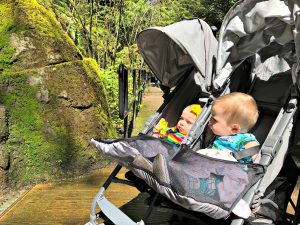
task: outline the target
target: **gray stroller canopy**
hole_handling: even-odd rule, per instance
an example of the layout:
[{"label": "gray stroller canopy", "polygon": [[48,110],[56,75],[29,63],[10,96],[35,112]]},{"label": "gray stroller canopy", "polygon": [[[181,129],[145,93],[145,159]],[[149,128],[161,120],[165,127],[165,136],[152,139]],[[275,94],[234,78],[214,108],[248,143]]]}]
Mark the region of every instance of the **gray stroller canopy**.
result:
[{"label": "gray stroller canopy", "polygon": [[[175,86],[186,76],[190,75],[194,76],[196,83],[200,85],[203,91],[207,90],[211,84],[212,78],[213,58],[215,58],[217,50],[217,42],[208,24],[200,19],[191,19],[182,21],[163,27],[154,27],[146,29],[138,34],[137,41],[139,50],[142,56],[161,84],[171,88]],[[194,74],[190,73],[195,66],[198,73]]]},{"label": "gray stroller canopy", "polygon": [[218,52],[217,57],[216,77],[214,80],[214,85],[217,89],[222,86],[232,71],[245,59],[253,56],[256,65],[264,64],[264,71],[268,70],[272,73],[283,72],[292,69],[293,78],[295,83],[299,68],[299,62],[300,40],[299,33],[300,25],[299,20],[300,10],[300,2],[295,0],[267,0],[263,1],[246,0],[240,1],[233,7],[230,10],[225,17],[220,31]]}]

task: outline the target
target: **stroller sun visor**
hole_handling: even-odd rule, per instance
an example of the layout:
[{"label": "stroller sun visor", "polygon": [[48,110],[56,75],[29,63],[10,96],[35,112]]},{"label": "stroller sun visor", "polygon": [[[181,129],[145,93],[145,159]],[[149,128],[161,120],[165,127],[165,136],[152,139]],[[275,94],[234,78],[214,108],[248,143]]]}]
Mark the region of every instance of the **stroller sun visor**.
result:
[{"label": "stroller sun visor", "polygon": [[163,27],[157,27],[149,28],[139,33],[137,40],[139,51],[147,64],[161,83],[163,85],[171,88],[175,86],[186,76],[190,75],[191,70],[195,67],[198,72],[194,75],[196,80],[201,84],[205,83],[204,88],[211,85],[211,81],[212,69],[214,65],[212,62],[215,57],[217,50],[217,42],[208,24],[199,19],[191,19],[182,21]]},{"label": "stroller sun visor", "polygon": [[[295,1],[289,1],[271,0],[265,1],[240,1],[234,5],[225,17],[220,31],[218,52],[217,56],[216,77],[214,84],[216,88],[221,87],[235,67],[239,65],[242,61],[251,56],[257,56],[257,53],[262,52],[263,56],[259,55],[261,60],[259,63],[263,63],[268,58],[275,55],[271,48],[267,51],[262,49],[273,43],[283,46],[282,49],[288,49],[284,46],[294,44],[294,48],[290,48],[290,52],[285,50],[284,55],[278,56],[286,61],[291,65],[295,63],[299,65],[298,58],[296,61],[295,50],[296,47],[296,54],[300,51],[299,38],[299,18],[297,19],[299,7],[299,2]],[[279,68],[272,68],[278,72],[283,72],[287,69],[280,64],[275,62],[272,65]],[[279,59],[272,57],[277,61]],[[297,65],[297,72],[299,70]]]}]

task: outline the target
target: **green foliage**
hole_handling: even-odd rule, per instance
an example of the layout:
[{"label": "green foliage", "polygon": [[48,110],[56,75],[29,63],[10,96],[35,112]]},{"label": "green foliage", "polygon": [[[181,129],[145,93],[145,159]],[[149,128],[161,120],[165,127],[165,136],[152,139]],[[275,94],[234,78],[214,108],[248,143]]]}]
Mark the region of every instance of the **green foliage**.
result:
[{"label": "green foliage", "polygon": [[180,1],[165,0],[155,6],[154,9],[152,17],[151,25],[155,25],[162,26],[177,22],[181,20],[186,19],[193,17],[193,14],[187,9],[188,3],[187,4],[183,1],[178,0]]},{"label": "green foliage", "polygon": [[73,40],[86,56],[95,58],[100,67],[105,69],[119,61],[117,53],[121,51],[125,48],[128,48],[130,62],[127,66],[132,67],[140,58],[132,55],[133,49],[136,42],[136,35],[142,30],[151,26],[162,26],[193,17],[198,17],[204,19],[208,24],[220,27],[223,17],[236,0],[229,0],[224,2],[223,0],[212,1],[204,0],[181,0],[175,1],[169,0],[159,1],[155,4],[151,4],[152,1],[138,0],[134,1],[130,0],[118,0],[98,1],[92,0],[88,1],[82,0],[39,0],[55,10],[57,16],[63,26]]},{"label": "green foliage", "polygon": [[105,70],[101,70],[101,71],[100,75],[106,88],[108,94],[109,110],[115,125],[117,129],[118,130],[122,129],[121,126],[122,126],[122,122],[119,118],[118,103],[118,73],[117,75],[118,65],[116,64],[109,67]]},{"label": "green foliage", "polygon": [[234,4],[238,0],[225,0],[227,1],[221,0],[213,0],[215,1],[207,0],[202,0],[203,8],[203,10],[198,12],[197,13],[196,15],[208,22],[211,25],[213,25],[217,27],[218,28],[220,28],[224,17],[225,15],[228,11]]}]

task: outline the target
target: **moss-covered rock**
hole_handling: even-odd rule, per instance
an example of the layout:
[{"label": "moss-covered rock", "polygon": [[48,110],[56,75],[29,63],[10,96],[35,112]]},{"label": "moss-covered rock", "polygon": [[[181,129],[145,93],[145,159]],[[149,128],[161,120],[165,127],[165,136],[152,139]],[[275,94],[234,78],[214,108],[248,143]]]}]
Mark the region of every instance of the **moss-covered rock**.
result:
[{"label": "moss-covered rock", "polygon": [[7,111],[5,107],[4,106],[0,106],[0,141],[3,141],[7,139],[9,135],[8,124],[8,120]]},{"label": "moss-covered rock", "polygon": [[94,168],[106,165],[107,161],[89,144],[92,137],[114,137],[115,133],[112,128],[110,119],[106,94],[96,62],[92,59],[83,59],[73,42],[62,29],[51,10],[46,10],[34,0],[7,0],[0,3],[0,115],[0,133],[4,138],[0,140],[0,187],[7,186],[16,187],[54,178],[67,177],[82,174]]},{"label": "moss-covered rock", "polygon": [[13,62],[13,66],[10,69],[20,70],[20,68],[25,69],[40,67],[83,58],[79,52],[72,41],[62,29],[60,25],[56,19],[54,14],[51,10],[47,9],[40,5],[34,0],[7,0],[1,3],[0,2],[1,17],[0,34],[4,35],[0,43],[0,48],[5,47],[1,51],[3,54],[3,60]]}]

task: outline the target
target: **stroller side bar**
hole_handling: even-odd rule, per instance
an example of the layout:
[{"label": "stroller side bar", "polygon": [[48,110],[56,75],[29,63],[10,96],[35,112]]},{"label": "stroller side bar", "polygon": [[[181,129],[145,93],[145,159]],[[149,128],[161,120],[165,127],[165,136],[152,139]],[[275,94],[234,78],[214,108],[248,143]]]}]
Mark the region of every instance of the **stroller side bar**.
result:
[{"label": "stroller side bar", "polygon": [[[195,146],[195,143],[202,134],[203,134],[206,127],[211,116],[211,106],[212,108],[211,102],[216,99],[215,98],[213,95],[209,95],[207,99],[207,101],[205,105],[202,109],[200,115],[192,127],[190,131],[188,136],[183,140],[182,144],[184,144],[192,148],[192,150]],[[226,82],[224,89],[221,94],[222,95],[223,95],[228,92],[229,92],[229,82]],[[174,156],[175,157],[177,154],[174,155]]]},{"label": "stroller side bar", "polygon": [[[271,161],[277,154],[279,152],[282,154],[279,150],[283,144],[289,143],[288,142],[288,140],[284,140],[283,141],[285,132],[291,132],[292,126],[292,120],[294,115],[297,108],[296,109],[297,100],[295,99],[291,99],[293,100],[290,100],[288,105],[290,106],[288,109],[284,110],[282,109],[279,114],[274,124],[274,125],[264,143],[261,150],[262,157],[259,163],[263,165],[268,166],[271,162]],[[286,128],[291,128],[289,129]],[[284,154],[286,153],[285,151]]]}]

